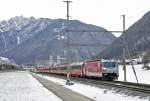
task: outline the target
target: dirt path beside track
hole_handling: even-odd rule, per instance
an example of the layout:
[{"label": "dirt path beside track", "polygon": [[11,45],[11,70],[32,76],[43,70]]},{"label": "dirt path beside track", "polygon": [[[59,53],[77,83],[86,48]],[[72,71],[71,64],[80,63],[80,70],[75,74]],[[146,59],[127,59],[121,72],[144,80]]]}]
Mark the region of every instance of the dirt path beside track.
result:
[{"label": "dirt path beside track", "polygon": [[45,87],[52,92],[57,96],[60,98],[64,101],[95,101],[85,96],[72,91],[71,90],[61,86],[62,85],[59,85],[51,81],[35,75],[33,73],[33,77],[35,77],[42,85],[43,83],[44,88]]}]

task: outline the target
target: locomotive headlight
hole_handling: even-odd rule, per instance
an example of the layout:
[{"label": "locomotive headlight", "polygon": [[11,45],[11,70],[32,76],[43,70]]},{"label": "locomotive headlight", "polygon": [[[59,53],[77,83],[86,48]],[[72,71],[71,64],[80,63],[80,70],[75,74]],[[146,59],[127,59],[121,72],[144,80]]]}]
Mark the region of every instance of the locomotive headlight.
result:
[{"label": "locomotive headlight", "polygon": [[108,70],[106,69],[108,68],[103,68],[104,71]]},{"label": "locomotive headlight", "polygon": [[107,74],[108,73],[104,73],[105,77]]},{"label": "locomotive headlight", "polygon": [[107,72],[107,68],[103,68],[103,72]]}]

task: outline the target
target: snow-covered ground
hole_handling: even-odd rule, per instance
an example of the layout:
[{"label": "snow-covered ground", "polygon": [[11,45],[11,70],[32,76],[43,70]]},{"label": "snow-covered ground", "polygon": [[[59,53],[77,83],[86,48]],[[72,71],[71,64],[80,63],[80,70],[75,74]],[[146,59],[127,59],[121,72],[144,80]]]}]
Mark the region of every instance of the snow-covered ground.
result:
[{"label": "snow-covered ground", "polygon": [[45,88],[35,79],[28,73],[26,72],[9,72],[5,73],[0,73],[0,101],[63,101],[60,99],[55,95],[51,92],[50,92]]},{"label": "snow-covered ground", "polygon": [[[142,66],[142,64],[138,65],[134,65],[135,69],[139,82],[139,83],[143,83],[150,84],[150,70],[148,70],[142,69],[143,64]],[[127,70],[126,74],[127,72],[127,81],[132,82],[136,82],[136,79],[134,73],[132,69],[132,66],[131,65],[127,65],[126,70]],[[124,72],[121,65],[120,67],[119,65],[119,76],[118,80],[121,81],[125,80],[124,79]]]},{"label": "snow-covered ground", "polygon": [[77,83],[77,82],[73,85],[69,86],[65,84],[66,82],[66,80],[58,78],[46,76],[41,76],[43,75],[38,74],[38,76],[43,77],[56,83],[57,84],[62,85],[62,86],[72,90],[73,91],[77,92],[88,97],[97,101],[113,101],[111,100],[116,101],[150,101],[150,98],[141,99],[138,97],[129,96],[121,94],[118,94],[113,91],[114,90],[109,90],[103,89],[96,87],[88,85]]},{"label": "snow-covered ground", "polygon": [[[8,72],[6,73],[0,73],[0,101],[62,101],[62,100],[42,86],[39,82],[35,79],[27,72]],[[38,76],[40,76],[50,80],[71,90],[79,93],[97,101],[140,101],[150,101],[150,97],[144,98],[141,99],[140,97],[136,96],[128,96],[124,94],[119,94],[112,90],[104,89],[96,87],[75,82],[75,84],[70,86],[66,85],[66,80],[53,77],[43,76],[38,74]],[[135,67],[139,80],[140,83],[149,83],[150,85],[150,79],[149,74],[150,76],[150,70],[147,70],[141,69],[142,65],[136,65]],[[127,80],[131,82],[136,82],[131,66],[127,65]],[[118,79],[122,81],[124,79],[123,76],[123,70],[121,66],[119,68],[119,72],[120,74]]]}]

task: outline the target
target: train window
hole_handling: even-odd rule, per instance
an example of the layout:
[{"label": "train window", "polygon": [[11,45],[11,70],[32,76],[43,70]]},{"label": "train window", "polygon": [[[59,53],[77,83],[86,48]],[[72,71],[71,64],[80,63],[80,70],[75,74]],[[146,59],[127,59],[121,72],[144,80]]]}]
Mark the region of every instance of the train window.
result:
[{"label": "train window", "polygon": [[56,70],[58,68],[52,68],[52,70]]},{"label": "train window", "polygon": [[116,66],[116,62],[103,62],[103,67],[110,68],[115,68]]},{"label": "train window", "polygon": [[57,68],[60,70],[64,70],[68,68],[65,66]]},{"label": "train window", "polygon": [[71,66],[71,69],[81,69],[81,65],[73,65],[75,66]]}]

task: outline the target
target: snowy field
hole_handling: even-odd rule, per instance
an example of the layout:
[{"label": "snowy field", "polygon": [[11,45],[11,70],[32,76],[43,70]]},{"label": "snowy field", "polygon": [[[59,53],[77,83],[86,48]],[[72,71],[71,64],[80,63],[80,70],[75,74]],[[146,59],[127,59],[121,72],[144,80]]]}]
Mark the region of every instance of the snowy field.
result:
[{"label": "snowy field", "polygon": [[66,80],[58,78],[46,76],[43,75],[43,76],[39,74],[37,74],[38,76],[43,77],[46,79],[47,79],[65,87],[72,90],[73,91],[77,92],[88,97],[97,101],[113,101],[111,100],[116,101],[150,101],[150,98],[147,98],[141,99],[138,97],[129,96],[121,94],[118,94],[113,91],[114,90],[109,90],[103,89],[96,87],[88,85],[81,84],[76,82],[74,85],[69,86],[65,84],[66,82]]},{"label": "snowy field", "polygon": [[45,88],[35,79],[28,73],[26,72],[9,72],[5,73],[0,73],[0,101],[63,101],[57,97],[57,96],[50,92]]},{"label": "snowy field", "polygon": [[[140,83],[150,84],[150,70],[148,70],[142,69],[142,66],[144,65],[134,65],[137,75],[139,82]],[[132,82],[136,82],[136,79],[132,69],[132,66],[131,65],[127,65],[126,69],[127,71],[127,81]],[[119,79],[117,80],[122,81],[124,80],[124,72],[121,65],[120,67],[119,65]]]}]

